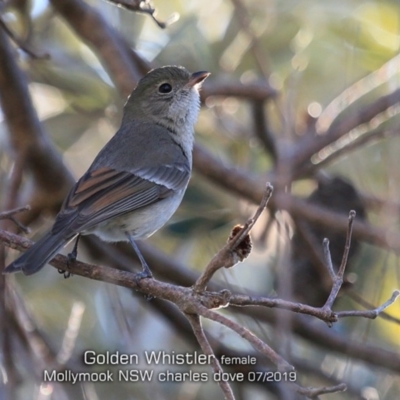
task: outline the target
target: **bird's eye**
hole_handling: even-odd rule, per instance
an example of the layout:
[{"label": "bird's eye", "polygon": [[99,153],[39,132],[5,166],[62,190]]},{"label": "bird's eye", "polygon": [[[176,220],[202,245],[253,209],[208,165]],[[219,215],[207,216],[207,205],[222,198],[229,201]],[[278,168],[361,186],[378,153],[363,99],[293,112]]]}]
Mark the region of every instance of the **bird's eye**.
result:
[{"label": "bird's eye", "polygon": [[172,89],[172,86],[171,85],[167,83],[164,83],[160,85],[158,89],[159,93],[170,93]]}]

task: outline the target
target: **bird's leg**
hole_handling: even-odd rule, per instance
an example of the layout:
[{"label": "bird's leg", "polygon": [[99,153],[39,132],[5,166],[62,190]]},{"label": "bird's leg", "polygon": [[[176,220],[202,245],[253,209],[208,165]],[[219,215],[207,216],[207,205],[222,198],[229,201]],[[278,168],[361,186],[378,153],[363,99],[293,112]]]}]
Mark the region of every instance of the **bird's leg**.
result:
[{"label": "bird's leg", "polygon": [[[80,238],[80,235],[78,234],[75,241],[72,251],[67,255],[67,267],[68,269],[70,265],[76,261],[78,252],[78,246]],[[60,273],[64,274],[64,278],[66,279],[69,278],[72,274],[68,271],[59,270],[59,274]]]},{"label": "bird's leg", "polygon": [[72,250],[67,256],[68,258],[68,265],[69,265],[76,261],[77,258],[78,248],[79,241],[81,236],[78,234],[76,238],[76,240]]},{"label": "bird's leg", "polygon": [[152,278],[153,276],[149,267],[135,242],[129,232],[126,232],[126,236],[127,236],[141,263],[142,267],[142,272],[135,274],[135,278],[137,282],[137,284],[140,280],[148,278]]}]

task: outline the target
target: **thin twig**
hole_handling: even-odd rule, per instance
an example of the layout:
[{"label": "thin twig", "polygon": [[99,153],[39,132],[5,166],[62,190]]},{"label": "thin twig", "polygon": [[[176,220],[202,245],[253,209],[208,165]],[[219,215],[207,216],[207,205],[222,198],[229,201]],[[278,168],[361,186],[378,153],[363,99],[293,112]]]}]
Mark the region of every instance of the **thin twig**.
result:
[{"label": "thin twig", "polygon": [[0,212],[0,219],[8,219],[16,214],[20,213],[21,212],[30,210],[30,206],[29,205],[25,205],[27,206],[20,207],[10,210],[2,212]]},{"label": "thin twig", "polygon": [[287,310],[297,313],[309,315],[329,323],[337,322],[337,317],[333,311],[329,310],[324,310],[319,307],[314,307],[304,304],[285,300],[278,298],[272,298],[260,296],[252,296],[240,294],[232,294],[229,300],[229,305],[238,307],[253,306],[261,306],[271,308],[275,308]]},{"label": "thin twig", "polygon": [[325,265],[327,269],[332,280],[333,281],[335,280],[336,274],[333,268],[332,260],[329,245],[329,239],[325,238],[324,237],[323,244],[323,249],[324,253]]},{"label": "thin twig", "polygon": [[314,388],[310,387],[306,388],[296,385],[296,389],[297,393],[301,394],[307,397],[307,398],[314,399],[323,394],[333,393],[346,391],[347,387],[346,384],[343,383],[338,385],[327,387],[318,388]]},{"label": "thin twig", "polygon": [[107,0],[110,2],[126,10],[150,15],[152,18],[160,28],[164,29],[171,24],[177,20],[172,15],[166,22],[162,22],[156,18],[154,14],[155,14],[156,10],[148,0]]},{"label": "thin twig", "polygon": [[341,263],[338,272],[335,277],[331,292],[323,308],[331,310],[334,302],[338,294],[343,283],[343,279],[344,273],[346,266],[351,243],[351,239],[353,227],[353,224],[356,214],[355,210],[351,210],[349,214],[347,235],[346,236],[346,241],[343,255]]},{"label": "thin twig", "polygon": [[385,303],[378,307],[374,309],[369,310],[365,310],[357,311],[359,310],[342,311],[336,312],[336,314],[338,318],[349,317],[362,317],[372,319],[374,319],[384,311],[384,310],[395,302],[400,294],[400,290],[395,290],[392,294],[391,298],[385,302]]},{"label": "thin twig", "polygon": [[275,308],[288,310],[297,313],[309,315],[329,323],[337,322],[339,318],[352,316],[357,317],[363,317],[373,319],[377,317],[382,311],[394,303],[399,295],[399,291],[395,290],[390,299],[380,306],[369,310],[352,310],[335,312],[330,309],[322,307],[313,307],[302,303],[298,303],[276,298],[271,298],[260,296],[252,296],[240,294],[232,294],[229,299],[229,305],[238,307],[253,306],[262,306],[270,308]]},{"label": "thin twig", "polygon": [[227,244],[215,255],[205,269],[201,276],[197,280],[193,288],[195,292],[201,292],[205,290],[209,282],[216,271],[222,268],[229,268],[233,266],[237,263],[242,260],[242,257],[235,251],[248,235],[259,217],[265,208],[272,194],[273,189],[272,185],[268,181],[262,199],[253,217],[249,219],[243,227],[236,233],[232,239],[228,240]]},{"label": "thin twig", "polygon": [[[198,342],[204,353],[208,356],[212,356],[212,362],[213,368],[215,373],[222,373],[223,370],[218,360],[215,355],[213,350],[203,330],[199,316],[194,314],[185,314],[185,315],[190,323]],[[234,395],[229,383],[224,380],[219,380],[218,383],[225,396],[225,400],[234,400]]]},{"label": "thin twig", "polygon": [[321,279],[321,284],[323,288],[330,288],[332,280],[330,280],[326,270],[324,256],[321,254],[319,241],[315,236],[310,228],[307,223],[305,223],[304,219],[293,217],[296,227],[296,231],[303,240],[305,249],[307,250],[310,259],[315,267],[316,271]]},{"label": "thin twig", "polygon": [[250,343],[253,347],[259,351],[267,357],[277,366],[279,371],[293,371],[294,367],[291,365],[282,357],[264,342],[248,329],[218,313],[214,312],[203,306],[198,306],[197,309],[198,314],[208,319],[210,319],[223,325],[232,330],[238,334]]},{"label": "thin twig", "polygon": [[[367,309],[372,309],[375,307],[374,306],[363,298],[356,292],[353,289],[352,291],[348,291],[347,290],[346,295],[350,297],[353,301]],[[385,320],[393,322],[397,324],[400,324],[400,318],[394,317],[394,316],[387,313],[387,312],[384,311],[380,313],[380,317]]]},{"label": "thin twig", "polygon": [[8,211],[2,212],[0,214],[0,220],[4,219],[8,219],[11,221],[16,225],[25,233],[30,233],[30,229],[24,225],[14,217],[14,215],[21,212],[26,211],[31,209],[29,205],[13,209]]},{"label": "thin twig", "polygon": [[27,54],[34,59],[49,59],[51,56],[47,53],[38,54],[28,46],[29,45],[22,40],[23,39],[18,38],[11,29],[9,29],[7,25],[1,17],[0,18],[0,28],[2,28],[13,42],[22,50]]}]

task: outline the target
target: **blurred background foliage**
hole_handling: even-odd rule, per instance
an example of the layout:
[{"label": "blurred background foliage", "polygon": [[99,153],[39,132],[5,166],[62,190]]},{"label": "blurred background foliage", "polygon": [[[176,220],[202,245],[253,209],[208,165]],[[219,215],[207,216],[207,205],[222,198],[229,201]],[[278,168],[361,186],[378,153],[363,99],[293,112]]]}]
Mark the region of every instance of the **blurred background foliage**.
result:
[{"label": "blurred background foliage", "polygon": [[[309,123],[325,113],[328,122],[332,115],[325,110],[334,102],[336,115],[358,111],[362,106],[400,87],[399,70],[400,10],[398,1],[383,0],[369,1],[347,0],[303,1],[287,0],[241,1],[251,32],[243,27],[243,13],[236,1],[224,0],[207,1],[191,0],[154,1],[158,19],[165,20],[173,13],[179,13],[180,19],[163,31],[150,18],[123,10],[103,0],[90,0],[90,4],[100,11],[109,24],[119,31],[139,54],[154,65],[180,64],[192,71],[207,70],[212,73],[210,81],[218,82],[236,80],[246,83],[263,77],[280,95],[267,103],[269,123],[281,145],[295,142],[306,133]],[[8,26],[21,37],[26,37],[37,53],[49,53],[49,59],[33,59],[18,49],[19,59],[31,82],[29,88],[41,121],[76,178],[82,175],[100,149],[118,129],[123,101],[95,53],[62,21],[45,0],[26,2],[10,1],[2,17]],[[143,306],[125,289],[77,277],[63,280],[54,269],[46,268],[39,274],[28,278],[15,276],[28,308],[42,332],[55,349],[61,349],[69,319],[73,318],[80,328],[71,357],[77,357],[86,349],[140,353],[145,350],[167,349],[179,352],[192,351],[167,322],[150,312],[148,304]],[[170,224],[148,240],[194,270],[200,271],[225,241],[233,224],[244,221],[252,212],[254,206],[194,174],[183,203]],[[222,160],[263,176],[273,167],[273,160],[264,150],[253,132],[251,102],[232,97],[210,97],[202,109],[197,128],[197,141]],[[294,338],[292,343],[283,345],[272,327],[236,315],[236,319],[279,347],[290,344],[290,353],[319,367],[328,375],[346,382],[366,399],[394,399],[400,389],[399,378],[387,371],[315,348],[311,343]],[[56,399],[187,399],[222,398],[215,384],[89,384],[69,389],[55,397],[51,388],[38,384],[36,373],[20,358],[16,362],[22,378],[19,388],[19,398]],[[393,137],[358,148],[324,168],[327,173],[343,175],[362,193],[398,203],[400,182],[397,165],[400,152],[400,137]],[[265,219],[254,229],[255,250],[249,259],[232,270],[220,272],[218,279],[240,287],[246,293],[274,294],[273,275],[281,256],[279,251],[287,251],[287,243],[276,230],[265,244]],[[364,244],[352,270],[357,292],[373,305],[387,300],[394,287],[400,287],[398,257],[388,251]],[[400,325],[382,320],[347,319],[332,328],[352,337],[398,351]],[[389,231],[399,229],[398,208],[382,207],[368,211],[368,221]],[[205,320],[204,325],[220,340],[238,349],[251,350],[241,339],[219,326]],[[0,126],[0,166],[4,181],[13,163],[6,141],[6,128],[3,120]],[[275,397],[259,387],[245,386],[241,398],[255,400]],[[292,190],[301,197],[307,197],[317,186],[313,179],[297,181]],[[35,222],[32,238],[39,236],[51,225],[52,215]],[[399,110],[395,107],[379,117],[380,121],[397,126]],[[301,374],[301,383],[306,386],[320,383],[314,375]],[[345,295],[340,301],[340,308],[359,307]],[[351,390],[346,394],[337,394],[327,398],[358,398]],[[388,311],[400,318],[399,305],[395,304]],[[353,98],[344,96],[343,91],[353,87]],[[10,261],[17,253],[9,251]],[[355,137],[361,133],[356,130],[350,133]],[[84,260],[86,256],[82,250],[79,256]],[[362,79],[361,87],[353,86]]]}]

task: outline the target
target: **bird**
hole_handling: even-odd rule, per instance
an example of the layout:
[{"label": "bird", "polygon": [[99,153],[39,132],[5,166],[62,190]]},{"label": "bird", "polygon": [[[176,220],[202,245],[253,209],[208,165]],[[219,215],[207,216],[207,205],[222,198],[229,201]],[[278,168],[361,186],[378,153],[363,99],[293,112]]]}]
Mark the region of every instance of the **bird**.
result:
[{"label": "bird", "polygon": [[211,73],[203,71],[191,73],[182,66],[164,66],[150,71],[141,79],[125,103],[120,128],[99,153],[87,171],[76,183],[66,197],[51,229],[31,247],[4,270],[5,274],[21,271],[26,275],[34,274],[43,268],[67,243],[76,238],[74,249],[70,256],[71,261],[76,259],[78,242],[80,235],[94,234],[104,241],[112,242],[127,241],[131,243],[142,264],[142,272],[137,274],[139,279],[152,278],[151,271],[136,245],[136,239],[145,239],[161,228],[172,216],[180,204],[190,179],[192,167],[192,154],[194,142],[194,127],[198,117],[200,106],[199,90],[203,82]]}]

